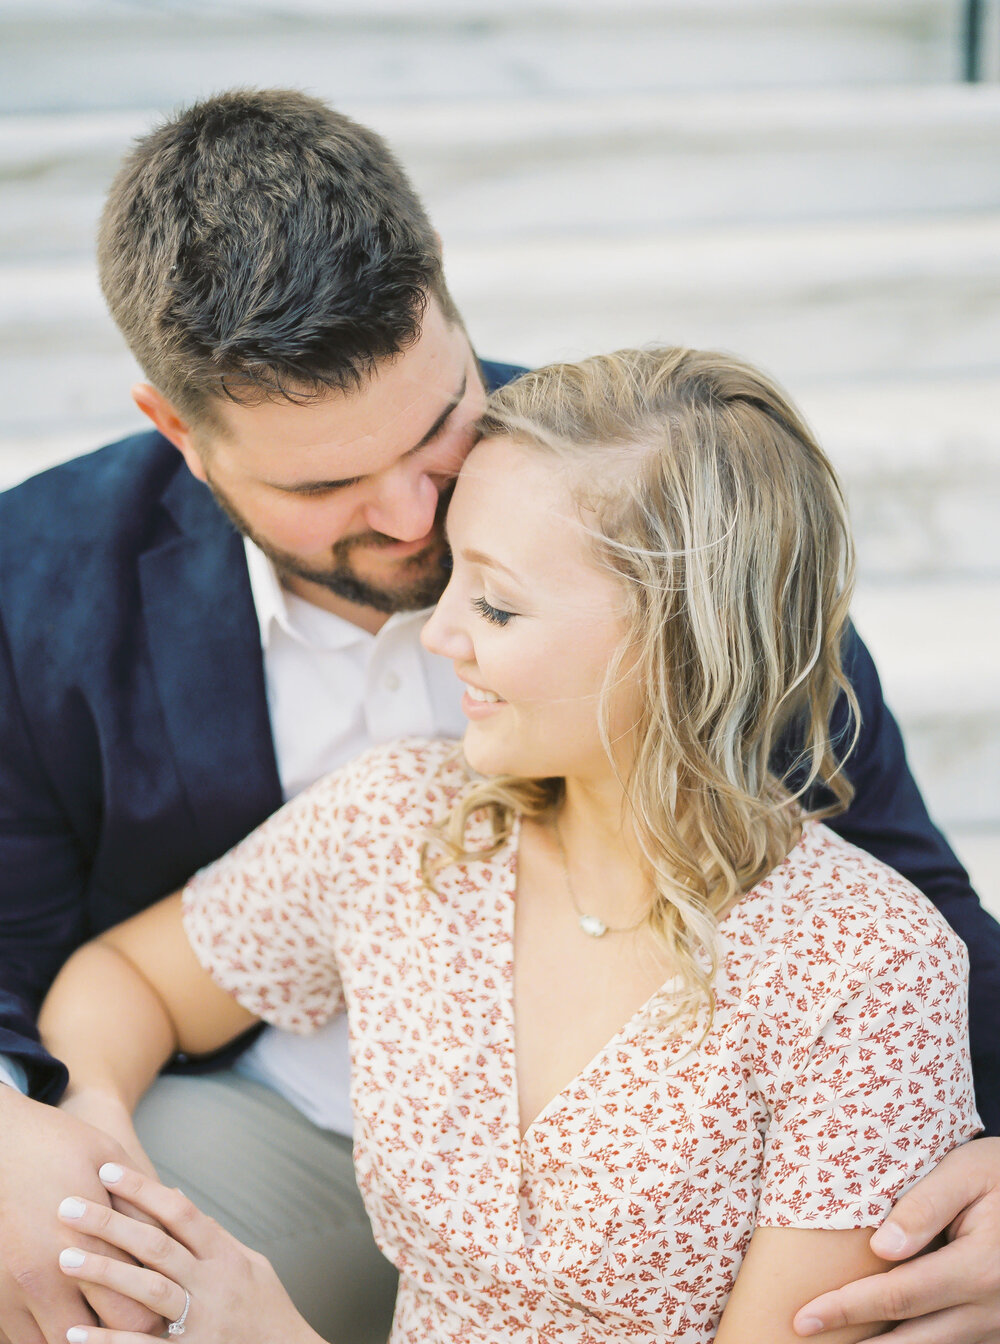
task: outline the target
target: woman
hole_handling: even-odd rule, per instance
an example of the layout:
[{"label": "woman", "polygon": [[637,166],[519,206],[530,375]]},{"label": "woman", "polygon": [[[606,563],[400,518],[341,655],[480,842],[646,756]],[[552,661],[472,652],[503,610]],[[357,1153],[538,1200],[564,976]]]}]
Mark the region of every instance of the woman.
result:
[{"label": "woman", "polygon": [[[866,1241],[901,1190],[977,1129],[966,1040],[964,949],[939,916],[908,883],[819,824],[850,796],[826,728],[837,693],[850,694],[838,657],[850,597],[852,552],[841,495],[831,468],[782,394],[755,370],[715,354],[637,350],[538,371],[494,396],[449,508],[452,580],[424,635],[429,648],[453,659],[470,723],[462,745],[412,740],[375,751],[301,795],[185,889],[81,950],[64,967],[41,1016],[46,1042],[70,1064],[75,1108],[123,1117],[171,1054],[211,1051],[259,1019],[309,1031],[346,1003],[352,1027],[357,1176],[380,1244],[402,1273],[392,1344],[623,1340],[787,1344],[799,1303],[881,1266]],[[105,1183],[172,1234],[73,1199],[60,1216],[132,1253],[142,1266],[71,1253],[65,1272],[136,1297],[201,1344],[316,1343],[263,1262],[148,1177],[114,1168]],[[798,723],[810,796],[823,790],[830,806],[814,811],[768,768],[784,728]],[[136,1344],[142,1338],[80,1327],[70,1337],[92,1344]],[[856,1328],[827,1336],[834,1342],[868,1337]]]}]

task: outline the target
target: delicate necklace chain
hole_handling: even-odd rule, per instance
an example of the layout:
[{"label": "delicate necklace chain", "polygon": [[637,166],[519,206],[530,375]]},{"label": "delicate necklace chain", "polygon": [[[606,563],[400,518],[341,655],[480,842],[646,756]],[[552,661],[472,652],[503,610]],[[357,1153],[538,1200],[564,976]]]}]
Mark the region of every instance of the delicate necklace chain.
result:
[{"label": "delicate necklace chain", "polygon": [[597,916],[584,913],[580,906],[572,883],[566,851],[561,834],[557,817],[553,816],[552,824],[560,855],[567,889],[576,914],[580,929],[588,936],[594,938],[604,937],[608,933],[627,933],[638,929],[646,920],[645,915],[632,925],[621,927],[610,926]]}]

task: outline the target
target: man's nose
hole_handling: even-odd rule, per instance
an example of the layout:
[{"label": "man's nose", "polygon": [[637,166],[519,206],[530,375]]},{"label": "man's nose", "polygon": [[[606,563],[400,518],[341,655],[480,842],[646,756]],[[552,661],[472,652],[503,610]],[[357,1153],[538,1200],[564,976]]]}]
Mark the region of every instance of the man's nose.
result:
[{"label": "man's nose", "polygon": [[379,483],[377,492],[366,509],[366,523],[372,530],[401,541],[416,541],[428,535],[432,530],[439,500],[438,488],[428,474],[395,470],[387,473]]}]

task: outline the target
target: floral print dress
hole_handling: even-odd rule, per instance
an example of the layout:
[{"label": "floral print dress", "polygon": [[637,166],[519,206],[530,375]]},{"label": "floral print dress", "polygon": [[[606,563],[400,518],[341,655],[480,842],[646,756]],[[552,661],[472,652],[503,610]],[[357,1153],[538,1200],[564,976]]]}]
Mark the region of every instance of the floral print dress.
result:
[{"label": "floral print dress", "polygon": [[[967,1039],[965,948],[929,902],[897,874],[815,822],[772,874],[743,898],[720,924],[714,1017],[703,1041],[707,1019],[676,1032],[663,1026],[667,985],[641,1008],[520,1136],[515,1076],[512,965],[518,830],[493,859],[445,867],[430,892],[420,878],[420,853],[429,825],[441,819],[469,780],[451,742],[412,740],[378,748],[299,796],[189,885],[184,900],[187,936],[212,976],[253,1013],[283,1028],[308,1033],[346,1005],[350,1020],[358,1180],[379,1244],[401,1273],[392,1344],[609,1344],[632,1340],[693,1344],[712,1339],[755,1225],[846,1229],[877,1224],[903,1189],[977,1130]],[[487,844],[487,823],[472,820],[470,842]]]}]

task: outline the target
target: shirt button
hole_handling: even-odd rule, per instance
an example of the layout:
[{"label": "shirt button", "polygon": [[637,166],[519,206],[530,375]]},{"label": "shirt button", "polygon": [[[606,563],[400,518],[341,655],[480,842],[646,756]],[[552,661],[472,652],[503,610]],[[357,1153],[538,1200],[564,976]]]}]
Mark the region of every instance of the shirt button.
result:
[{"label": "shirt button", "polygon": [[384,685],[387,690],[391,692],[395,692],[400,688],[401,682],[399,675],[394,672],[389,672],[384,679]]}]

